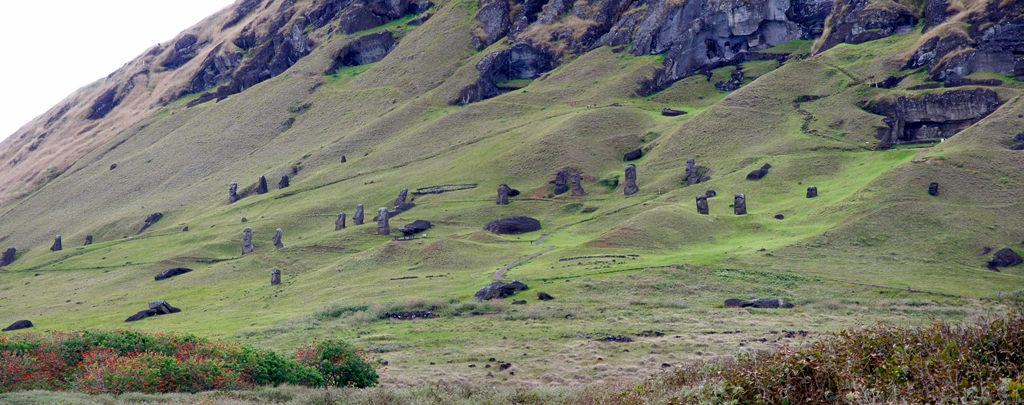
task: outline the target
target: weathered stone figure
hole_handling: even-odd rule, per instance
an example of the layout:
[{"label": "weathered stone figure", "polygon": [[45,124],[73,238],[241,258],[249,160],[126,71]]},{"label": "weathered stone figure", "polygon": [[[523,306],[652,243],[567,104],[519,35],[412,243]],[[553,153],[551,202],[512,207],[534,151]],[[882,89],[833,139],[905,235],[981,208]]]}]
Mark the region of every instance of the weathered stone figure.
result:
[{"label": "weathered stone figure", "polygon": [[243,239],[242,254],[248,254],[254,252],[254,247],[252,244],[252,230],[249,226],[243,229]]},{"label": "weathered stone figure", "polygon": [[573,173],[570,178],[571,186],[571,196],[584,196],[585,192],[581,185],[581,181],[579,173]]},{"label": "weathered stone figure", "polygon": [[497,191],[497,196],[496,203],[499,205],[508,205],[508,195],[510,188],[505,184],[503,183],[498,186]]},{"label": "weathered stone figure", "polygon": [[735,194],[734,207],[734,211],[735,215],[747,215],[745,195],[741,193]]},{"label": "weathered stone figure", "polygon": [[554,194],[559,195],[569,191],[569,188],[566,184],[568,180],[568,173],[564,170],[560,170],[556,175],[555,183]]},{"label": "weathered stone figure", "polygon": [[14,261],[16,252],[16,248],[7,248],[4,252],[0,258],[0,267],[6,266],[10,264]]},{"label": "weathered stone figure", "polygon": [[625,169],[625,178],[624,195],[630,195],[634,194],[638,192],[638,187],[636,184],[636,167],[632,164],[628,164]]},{"label": "weathered stone figure", "polygon": [[277,269],[275,269],[271,271],[271,284],[272,286],[281,284],[281,271]]},{"label": "weathered stone figure", "polygon": [[256,191],[257,194],[264,194],[268,192],[268,188],[267,181],[265,176],[260,176],[259,183],[258,187]]},{"label": "weathered stone figure", "polygon": [[378,210],[378,222],[377,220],[378,228],[378,235],[390,235],[390,229],[388,217],[388,209],[385,207],[380,207]]},{"label": "weathered stone figure", "polygon": [[283,175],[278,185],[280,190],[281,189],[286,188],[290,186],[290,179],[288,175]]},{"label": "weathered stone figure", "polygon": [[708,190],[704,193],[707,197],[708,198],[712,198],[716,196],[717,194],[715,190]]},{"label": "weathered stone figure", "polygon": [[282,235],[283,233],[281,228],[277,228],[275,233],[273,237],[274,244],[276,248],[276,249],[280,249],[284,247],[283,243],[281,241]]},{"label": "weathered stone figure", "polygon": [[697,212],[702,215],[709,215],[709,206],[707,200],[707,195],[697,195],[696,200]]},{"label": "weathered stone figure", "polygon": [[699,183],[698,169],[693,158],[687,159],[686,174],[686,182],[687,186]]},{"label": "weathered stone figure", "polygon": [[337,217],[335,224],[335,231],[337,231],[345,228],[346,226],[346,214],[342,211]]},{"label": "weathered stone figure", "polygon": [[395,201],[394,202],[394,206],[396,210],[406,205],[406,201],[408,193],[408,189],[404,187],[399,193]]},{"label": "weathered stone figure", "polygon": [[62,250],[62,248],[61,235],[56,235],[54,241],[53,245],[51,246],[50,250],[54,252]]},{"label": "weathered stone figure", "polygon": [[806,198],[813,198],[817,197],[818,193],[817,188],[814,186],[809,186],[807,189]]},{"label": "weathered stone figure", "polygon": [[353,220],[355,225],[363,225],[364,221],[364,208],[363,204],[357,204],[355,213],[353,216]]},{"label": "weathered stone figure", "polygon": [[229,184],[229,203],[232,203],[237,201],[241,198],[240,197],[237,193],[237,183],[233,182]]},{"label": "weathered stone figure", "polygon": [[938,194],[938,183],[934,182],[933,182],[931,183],[930,183],[928,191],[929,195],[933,196],[937,196]]},{"label": "weathered stone figure", "polygon": [[92,244],[93,242],[93,234],[92,236],[91,234],[86,236],[84,245],[82,246],[87,246]]},{"label": "weathered stone figure", "polygon": [[346,157],[344,154],[341,159],[341,163],[346,163],[347,161]]}]

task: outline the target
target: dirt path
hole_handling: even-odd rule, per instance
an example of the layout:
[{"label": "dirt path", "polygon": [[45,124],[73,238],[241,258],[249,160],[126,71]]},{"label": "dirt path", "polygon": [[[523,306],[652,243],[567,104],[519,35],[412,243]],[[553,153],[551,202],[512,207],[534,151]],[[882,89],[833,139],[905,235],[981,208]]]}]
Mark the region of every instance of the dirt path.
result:
[{"label": "dirt path", "polygon": [[535,258],[556,248],[556,246],[547,246],[544,250],[534,253],[523,258],[513,263],[502,268],[493,274],[492,278],[496,280],[504,280],[504,273],[508,270],[531,259]]}]

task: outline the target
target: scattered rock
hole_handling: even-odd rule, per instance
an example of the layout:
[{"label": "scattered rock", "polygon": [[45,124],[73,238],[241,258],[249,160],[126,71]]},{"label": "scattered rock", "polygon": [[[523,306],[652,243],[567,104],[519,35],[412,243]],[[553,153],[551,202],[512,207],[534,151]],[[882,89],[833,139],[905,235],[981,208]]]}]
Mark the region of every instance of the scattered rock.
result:
[{"label": "scattered rock", "polygon": [[806,198],[813,198],[817,197],[818,193],[817,187],[813,186],[808,186],[806,194]]},{"label": "scattered rock", "polygon": [[933,182],[929,184],[928,194],[932,196],[937,196],[938,194],[938,183],[934,182]]},{"label": "scattered rock", "polygon": [[760,308],[793,308],[794,305],[781,299],[773,298],[764,298],[745,300],[732,298],[725,300],[725,307]]},{"label": "scattered rock", "polygon": [[623,160],[626,161],[633,161],[638,159],[642,157],[643,155],[642,148],[638,148],[636,149],[631,151],[624,154],[623,156]]},{"label": "scattered rock", "polygon": [[989,268],[1006,267],[1010,267],[1018,265],[1024,262],[1019,254],[1009,248],[1004,248],[997,251],[993,256],[992,260],[988,262]]},{"label": "scattered rock", "polygon": [[641,332],[637,334],[637,336],[642,337],[659,337],[664,336],[664,332],[650,330],[646,330]]},{"label": "scattered rock", "polygon": [[568,172],[564,170],[561,170],[557,172],[555,179],[555,187],[553,191],[555,195],[559,195],[565,193],[570,189],[567,185],[568,177]]},{"label": "scattered rock", "polygon": [[734,211],[735,215],[747,215],[746,202],[745,195],[741,193],[736,193],[734,199]]},{"label": "scattered rock", "polygon": [[991,253],[992,249],[991,247],[985,246],[977,253],[977,256],[983,256],[988,254]]},{"label": "scattered rock", "polygon": [[402,232],[404,236],[411,236],[417,233],[424,232],[432,227],[430,221],[420,219],[405,225],[397,229]]},{"label": "scattered rock", "polygon": [[355,225],[363,225],[364,221],[364,208],[363,204],[357,204],[355,212],[353,216],[353,221]]},{"label": "scattered rock", "polygon": [[275,233],[273,237],[273,241],[276,249],[280,249],[284,247],[284,246],[281,240],[283,232],[281,228],[277,228]]},{"label": "scattered rock", "polygon": [[538,292],[537,295],[538,299],[542,301],[549,301],[554,299],[554,297],[544,292]]},{"label": "scattered rock", "polygon": [[87,246],[92,244],[93,242],[93,234],[92,236],[91,234],[86,236],[84,245],[82,246]]},{"label": "scattered rock", "polygon": [[578,173],[574,173],[570,176],[571,190],[571,196],[577,197],[586,195],[582,187],[581,182],[580,176]]},{"label": "scattered rock", "polygon": [[242,254],[248,254],[254,252],[254,247],[252,244],[252,228],[248,227],[243,229],[243,241]]},{"label": "scattered rock", "polygon": [[240,221],[242,223],[246,223],[248,221],[246,217],[242,217]]},{"label": "scattered rock", "polygon": [[503,183],[498,186],[496,203],[499,205],[508,205],[508,195],[510,188],[505,184]]},{"label": "scattered rock", "polygon": [[185,226],[182,230],[182,232],[187,232],[189,231],[189,227],[187,226]]},{"label": "scattered rock", "polygon": [[5,250],[0,258],[0,268],[11,264],[15,259],[16,249],[12,247]]},{"label": "scattered rock", "polygon": [[187,273],[192,271],[192,269],[180,267],[176,268],[169,268],[162,271],[157,275],[155,277],[155,281],[159,281],[179,275]]},{"label": "scattered rock", "polygon": [[527,301],[525,300],[521,300],[515,301],[515,300],[510,304],[515,305],[526,305],[527,303]]},{"label": "scattered rock", "polygon": [[290,186],[290,180],[288,175],[284,175],[280,180],[278,185],[279,189],[281,189],[286,188]]},{"label": "scattered rock", "polygon": [[670,108],[663,108],[661,112],[661,115],[671,117],[679,116],[682,115],[687,114],[685,111],[672,109]]},{"label": "scattered rock", "polygon": [[486,224],[483,229],[496,234],[518,234],[535,231],[541,229],[541,225],[539,221],[533,218],[522,216],[515,216],[507,218],[497,219]]},{"label": "scattered rock", "polygon": [[520,291],[529,289],[527,285],[517,280],[514,280],[508,283],[495,282],[483,287],[473,295],[477,300],[484,301],[494,299],[501,299],[515,294]]},{"label": "scattered rock", "polygon": [[624,196],[633,195],[639,191],[638,187],[636,184],[636,167],[632,164],[628,164],[625,169],[625,177]]},{"label": "scattered rock", "polygon": [[115,163],[110,165],[109,170],[113,170],[117,168],[117,163]]},{"label": "scattered rock", "polygon": [[241,198],[240,197],[237,193],[237,183],[233,182],[229,184],[229,204],[237,201]]},{"label": "scattered rock", "polygon": [[163,217],[162,213],[157,212],[149,215],[147,217],[144,224],[137,234],[140,234],[158,221]]},{"label": "scattered rock", "polygon": [[378,229],[377,234],[380,235],[390,235],[389,215],[387,207],[381,207],[378,209],[377,222]]},{"label": "scattered rock", "polygon": [[1024,132],[1022,132],[1018,134],[1013,138],[1013,142],[1024,142]]},{"label": "scattered rock", "polygon": [[720,81],[715,84],[715,87],[719,90],[727,92],[731,92],[736,90],[741,87],[743,82],[744,74],[738,65],[737,67],[732,73],[729,81]]},{"label": "scattered rock", "polygon": [[281,281],[281,271],[277,269],[275,269],[270,272],[271,278],[271,286],[278,285],[280,285]]},{"label": "scattered rock", "polygon": [[599,341],[608,342],[616,342],[623,343],[632,342],[633,340],[631,337],[622,335],[608,335],[598,339]]},{"label": "scattered rock", "polygon": [[268,188],[266,177],[261,175],[259,179],[259,183],[257,188],[256,191],[257,194],[265,194],[269,191]]},{"label": "scattered rock", "polygon": [[346,225],[346,214],[343,212],[338,215],[336,220],[335,223],[335,231],[345,229]]},{"label": "scattered rock", "polygon": [[512,364],[510,363],[503,363],[499,365],[499,371],[503,371],[507,370],[512,367]]},{"label": "scattered rock", "polygon": [[696,205],[698,214],[705,215],[709,215],[709,205],[707,201],[707,195],[697,195],[696,198]]},{"label": "scattered rock", "polygon": [[439,316],[433,313],[429,310],[425,310],[421,311],[409,311],[387,312],[383,313],[383,318],[388,319],[402,320],[423,319],[436,318]]},{"label": "scattered rock", "polygon": [[3,331],[11,331],[23,329],[30,328],[34,326],[31,321],[27,320],[18,320],[2,330]]},{"label": "scattered rock", "polygon": [[56,235],[54,239],[54,243],[52,245],[50,249],[52,252],[61,251],[62,249],[61,235]]}]

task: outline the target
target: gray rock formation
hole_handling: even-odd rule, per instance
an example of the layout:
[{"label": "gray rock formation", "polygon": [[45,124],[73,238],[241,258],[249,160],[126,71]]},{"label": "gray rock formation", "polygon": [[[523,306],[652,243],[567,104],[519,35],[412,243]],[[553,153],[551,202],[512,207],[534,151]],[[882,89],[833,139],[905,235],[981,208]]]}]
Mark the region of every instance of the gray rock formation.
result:
[{"label": "gray rock formation", "polygon": [[355,213],[353,216],[353,221],[355,225],[363,225],[364,221],[364,208],[363,204],[357,204]]},{"label": "gray rock formation", "polygon": [[698,195],[696,198],[696,205],[698,214],[705,215],[709,215],[709,206],[707,200],[707,195]]},{"label": "gray rock formation", "polygon": [[715,87],[719,90],[727,92],[731,92],[736,90],[741,87],[743,82],[744,74],[741,68],[737,67],[731,74],[730,80],[726,81],[720,81],[715,83]]},{"label": "gray rock formation", "polygon": [[971,90],[953,90],[938,94],[928,94],[917,97],[900,96],[893,100],[883,100],[867,107],[872,113],[886,116],[884,121],[889,128],[881,127],[876,137],[880,139],[879,147],[883,148],[902,142],[951,137],[961,130],[975,123],[995,111],[1002,103],[995,91],[987,89],[975,89]]},{"label": "gray rock formation", "polygon": [[586,194],[583,188],[582,188],[580,175],[578,173],[574,173],[570,176],[571,190],[571,196],[578,197],[583,196]]},{"label": "gray rock formation", "polygon": [[12,247],[5,250],[0,258],[0,268],[11,264],[15,259],[16,249]]},{"label": "gray rock formation", "polygon": [[735,215],[747,215],[746,202],[745,195],[741,193],[736,193],[734,199],[734,211]]},{"label": "gray rock formation", "polygon": [[276,285],[280,285],[281,281],[281,271],[277,269],[273,269],[270,274],[271,276],[271,284],[272,286]]},{"label": "gray rock formation", "polygon": [[555,183],[554,194],[557,195],[563,194],[570,190],[567,185],[568,179],[568,172],[565,170],[561,170],[557,172],[555,179]]},{"label": "gray rock formation", "polygon": [[278,185],[279,189],[281,189],[286,188],[290,186],[290,179],[288,175],[284,175],[280,180]]},{"label": "gray rock formation", "polygon": [[257,187],[256,192],[258,194],[265,194],[269,191],[268,188],[266,177],[261,175],[259,179],[259,183]]},{"label": "gray rock formation", "polygon": [[335,73],[340,67],[351,66],[358,66],[380,61],[386,56],[396,47],[398,42],[396,41],[392,32],[387,30],[383,30],[375,33],[365,35],[355,39],[348,43],[338,50],[330,67],[325,73],[329,75]]},{"label": "gray rock formation", "polygon": [[242,254],[248,254],[254,252],[254,247],[252,244],[252,228],[246,227],[243,231]]},{"label": "gray rock formation", "polygon": [[503,183],[498,186],[497,190],[497,194],[496,203],[499,205],[508,205],[508,195],[510,188],[505,184]]},{"label": "gray rock formation", "polygon": [[56,235],[54,239],[54,243],[52,245],[50,249],[52,252],[61,251],[62,249],[61,235]]},{"label": "gray rock formation", "polygon": [[280,249],[284,247],[284,246],[281,240],[283,232],[281,228],[277,228],[273,238],[274,245],[276,249]]},{"label": "gray rock formation", "polygon": [[477,300],[484,301],[494,299],[501,299],[511,296],[520,291],[527,290],[529,286],[517,280],[514,280],[508,283],[495,282],[481,288],[474,296]]},{"label": "gray rock formation", "polygon": [[840,3],[841,7],[832,14],[822,42],[817,52],[822,52],[842,43],[857,44],[890,36],[899,33],[907,33],[917,24],[918,20],[911,9],[899,3],[890,3],[890,6],[883,7],[877,6],[870,0],[850,0]]},{"label": "gray rock formation", "polygon": [[938,183],[934,182],[933,182],[929,184],[928,194],[932,196],[937,196],[938,194]]},{"label": "gray rock formation", "polygon": [[625,169],[625,178],[624,195],[628,196],[636,193],[639,191],[638,187],[636,183],[636,167],[632,164],[628,164]]},{"label": "gray rock formation", "polygon": [[377,224],[378,229],[377,232],[378,235],[390,235],[390,229],[388,215],[388,209],[385,207],[381,207],[378,209]]},{"label": "gray rock formation", "polygon": [[554,68],[557,64],[556,58],[552,51],[543,46],[535,45],[531,42],[520,42],[502,50],[487,55],[478,62],[476,66],[480,76],[476,82],[462,89],[457,99],[449,101],[453,105],[463,105],[497,96],[510,90],[498,84],[516,79],[534,79]]},{"label": "gray rock formation", "polygon": [[159,273],[154,277],[155,281],[158,281],[170,278],[179,275],[187,273],[192,271],[192,269],[180,267],[176,268],[169,268],[164,270]]},{"label": "gray rock formation", "polygon": [[336,220],[335,223],[335,231],[338,231],[346,228],[346,214],[343,212],[338,215]]},{"label": "gray rock formation", "polygon": [[813,198],[817,197],[818,193],[817,187],[813,186],[808,186],[806,194],[806,198]]},{"label": "gray rock formation", "polygon": [[241,198],[240,197],[237,193],[237,183],[233,182],[229,184],[229,203],[232,203],[237,201]]},{"label": "gray rock formation", "polygon": [[27,320],[18,320],[2,330],[3,331],[11,331],[23,329],[30,328],[34,326],[31,321]]},{"label": "gray rock formation", "polygon": [[82,246],[87,246],[92,244],[93,242],[93,234],[92,236],[91,234],[86,236],[84,245]]},{"label": "gray rock formation", "polygon": [[398,231],[403,233],[404,236],[411,236],[417,233],[424,232],[432,227],[431,221],[423,220],[415,220],[414,222],[410,223],[398,228]]},{"label": "gray rock formation", "polygon": [[517,234],[535,231],[541,229],[541,225],[539,221],[533,218],[522,216],[515,216],[507,218],[497,219],[486,224],[483,229],[496,234]]}]

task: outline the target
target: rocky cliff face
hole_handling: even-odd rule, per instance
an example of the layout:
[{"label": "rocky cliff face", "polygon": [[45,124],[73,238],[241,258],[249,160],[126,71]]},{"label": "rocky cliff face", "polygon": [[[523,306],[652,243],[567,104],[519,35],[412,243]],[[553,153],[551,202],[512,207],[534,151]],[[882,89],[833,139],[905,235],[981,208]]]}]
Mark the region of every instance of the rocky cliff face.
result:
[{"label": "rocky cliff face", "polygon": [[879,128],[880,147],[887,147],[897,143],[940,138],[947,138],[994,112],[1002,103],[995,91],[984,89],[955,90],[915,97],[900,96],[893,99],[883,100],[870,106],[869,110],[877,114],[886,116],[885,122],[889,128]]}]

